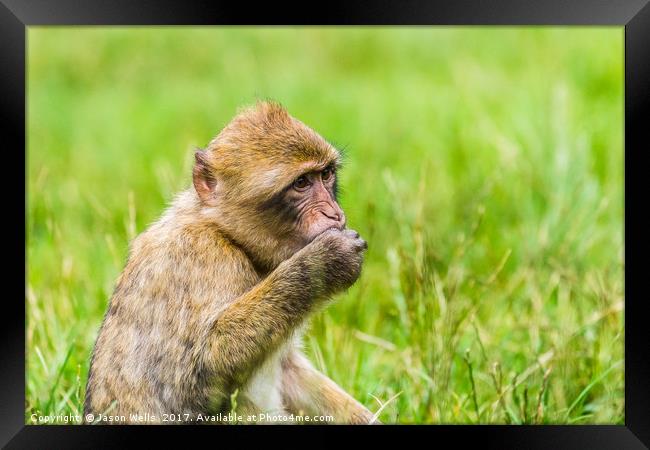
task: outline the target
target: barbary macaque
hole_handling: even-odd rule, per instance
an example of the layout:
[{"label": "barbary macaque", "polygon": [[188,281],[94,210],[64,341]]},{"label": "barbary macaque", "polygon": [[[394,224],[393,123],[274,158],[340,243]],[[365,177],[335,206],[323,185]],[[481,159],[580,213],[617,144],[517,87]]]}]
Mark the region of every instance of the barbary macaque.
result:
[{"label": "barbary macaque", "polygon": [[346,218],[337,201],[337,169],[340,163],[340,153],[322,137],[274,102],[261,102],[239,113],[204,149],[196,152],[192,187],[178,195],[164,215],[131,243],[127,264],[118,279],[92,354],[84,410],[85,414],[124,416],[124,422],[133,423],[137,414],[162,421],[163,416],[192,421],[200,414],[228,413],[235,398],[237,412],[332,416],[336,423],[366,424],[376,422],[372,413],[322,373],[316,370],[301,352],[301,336],[310,317],[334,295],[350,287],[360,275],[366,243],[356,232],[346,228]]}]

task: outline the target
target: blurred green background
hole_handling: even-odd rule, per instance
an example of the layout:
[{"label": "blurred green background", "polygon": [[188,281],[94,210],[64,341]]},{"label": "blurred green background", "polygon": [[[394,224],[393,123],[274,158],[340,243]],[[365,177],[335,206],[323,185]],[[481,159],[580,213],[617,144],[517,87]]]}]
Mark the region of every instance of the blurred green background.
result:
[{"label": "blurred green background", "polygon": [[63,28],[28,27],[27,344],[26,422],[32,414],[81,413],[90,353],[116,279],[125,262],[129,241],[160,215],[176,191],[189,187],[193,146],[204,146],[242,106],[267,97],[281,102],[293,114],[345,151],[345,167],[341,174],[342,203],[351,225],[370,242],[363,273],[357,284],[314,320],[304,343],[313,363],[375,412],[383,407],[380,420],[393,423],[624,423],[623,300],[623,28],[432,28]]}]

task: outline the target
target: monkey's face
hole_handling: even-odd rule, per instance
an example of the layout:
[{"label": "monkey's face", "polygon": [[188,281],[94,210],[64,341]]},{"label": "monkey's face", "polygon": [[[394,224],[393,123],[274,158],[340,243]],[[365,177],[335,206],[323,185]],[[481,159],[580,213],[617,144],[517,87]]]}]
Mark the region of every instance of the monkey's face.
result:
[{"label": "monkey's face", "polygon": [[216,201],[218,213],[214,216],[221,228],[235,241],[243,244],[253,258],[264,263],[264,267],[272,267],[289,258],[323,232],[331,228],[344,229],[346,224],[346,218],[336,199],[336,157],[323,161],[307,161],[270,165],[259,169],[249,177],[240,177],[232,179],[224,178],[216,182]]},{"label": "monkey's face", "polygon": [[331,228],[344,229],[346,221],[345,215],[336,200],[336,166],[333,162],[322,169],[311,170],[298,176],[280,194],[277,198],[272,199],[271,209],[276,209],[273,213],[288,227],[286,237],[290,240],[294,240],[293,244],[298,247],[302,247],[326,230]]}]

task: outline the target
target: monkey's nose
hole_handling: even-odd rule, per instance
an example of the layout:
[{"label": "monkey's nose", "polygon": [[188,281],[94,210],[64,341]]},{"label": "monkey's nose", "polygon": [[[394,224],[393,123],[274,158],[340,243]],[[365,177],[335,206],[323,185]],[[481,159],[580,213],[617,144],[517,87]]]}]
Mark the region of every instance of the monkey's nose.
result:
[{"label": "monkey's nose", "polygon": [[340,222],[341,220],[341,215],[337,212],[333,212],[335,211],[328,212],[321,210],[322,211],[320,212],[328,218],[335,221]]}]

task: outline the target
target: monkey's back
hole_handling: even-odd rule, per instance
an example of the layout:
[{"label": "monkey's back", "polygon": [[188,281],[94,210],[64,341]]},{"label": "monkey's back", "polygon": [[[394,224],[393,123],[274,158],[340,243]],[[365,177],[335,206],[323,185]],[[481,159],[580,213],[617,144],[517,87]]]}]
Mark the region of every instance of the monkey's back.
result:
[{"label": "monkey's back", "polygon": [[211,328],[222,310],[234,299],[260,280],[250,261],[215,228],[209,225],[183,220],[191,211],[191,195],[179,196],[175,204],[162,218],[134,240],[126,266],[118,280],[95,345],[90,366],[85,405],[85,413],[125,416],[128,423],[130,414],[139,414],[188,413],[192,415],[214,409],[215,392],[221,388],[205,358]]}]

